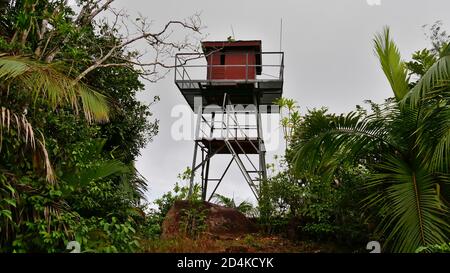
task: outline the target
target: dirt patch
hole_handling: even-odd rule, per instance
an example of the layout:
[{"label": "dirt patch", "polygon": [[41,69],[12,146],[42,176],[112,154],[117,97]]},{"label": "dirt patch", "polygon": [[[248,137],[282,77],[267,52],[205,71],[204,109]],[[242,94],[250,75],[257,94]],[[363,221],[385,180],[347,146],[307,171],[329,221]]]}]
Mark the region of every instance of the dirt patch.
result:
[{"label": "dirt patch", "polygon": [[142,251],[150,253],[326,253],[347,252],[341,251],[339,247],[331,243],[299,242],[294,242],[278,236],[270,236],[263,234],[254,234],[241,237],[222,239],[213,239],[209,237],[205,237],[197,240],[186,238],[160,239],[154,240],[147,240],[141,241]]}]

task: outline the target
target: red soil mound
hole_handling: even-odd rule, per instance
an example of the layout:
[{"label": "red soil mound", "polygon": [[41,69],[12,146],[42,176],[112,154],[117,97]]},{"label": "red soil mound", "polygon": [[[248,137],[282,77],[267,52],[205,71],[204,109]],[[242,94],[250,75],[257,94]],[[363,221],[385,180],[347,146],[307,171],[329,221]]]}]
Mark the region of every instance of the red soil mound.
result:
[{"label": "red soil mound", "polygon": [[258,231],[256,225],[247,218],[240,212],[234,209],[224,207],[214,204],[208,202],[204,202],[199,204],[192,204],[191,202],[182,200],[184,201],[176,201],[167,214],[162,225],[162,238],[168,238],[180,236],[180,221],[187,210],[192,210],[195,205],[195,210],[200,212],[206,216],[204,222],[206,226],[205,235],[209,235],[215,237],[236,237],[245,234],[253,233]]}]

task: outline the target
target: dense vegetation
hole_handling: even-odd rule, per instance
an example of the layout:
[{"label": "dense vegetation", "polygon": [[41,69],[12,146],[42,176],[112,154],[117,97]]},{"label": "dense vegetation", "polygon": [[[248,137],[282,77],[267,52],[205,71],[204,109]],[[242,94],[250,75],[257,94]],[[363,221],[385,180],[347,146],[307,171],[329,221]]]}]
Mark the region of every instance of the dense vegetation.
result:
[{"label": "dense vegetation", "polygon": [[[97,15],[110,8],[111,1],[80,0],[77,13],[64,1],[34,0],[0,1],[0,252],[64,252],[68,242],[74,240],[81,243],[83,252],[117,252],[156,251],[168,245],[160,237],[163,219],[175,201],[188,198],[188,188],[178,186],[155,201],[157,209],[149,209],[143,197],[148,182],[133,167],[140,150],[158,133],[158,120],[152,120],[151,107],[136,100],[136,93],[143,89],[142,79],[155,81],[163,77],[156,68],[169,67],[158,59],[144,61],[140,53],[126,47],[141,39],[160,56],[170,59],[173,50],[195,50],[195,45],[186,40],[182,43],[166,41],[165,31],[174,24],[194,33],[200,32],[196,19],[185,21],[171,21],[159,32],[149,32],[145,18],[136,18],[139,34],[134,37],[124,36],[116,23],[127,16],[113,10],[113,21],[95,20]],[[369,101],[347,114],[331,114],[325,108],[313,109],[301,114],[294,100],[283,98],[276,102],[285,112],[281,122],[286,142],[286,151],[271,168],[272,175],[262,185],[260,202],[256,208],[246,201],[236,205],[235,199],[216,194],[213,202],[236,209],[258,221],[266,234],[284,235],[294,241],[333,242],[345,251],[364,251],[367,241],[380,240],[384,251],[401,252],[449,252],[450,234],[450,50],[449,37],[437,23],[431,29],[432,48],[416,51],[409,62],[404,62],[387,28],[374,39],[375,52],[393,92],[393,96],[380,105]],[[182,227],[189,238],[197,240],[203,231],[202,219],[206,216],[195,208],[186,212]],[[195,187],[189,201],[200,205],[199,187]],[[189,169],[178,177],[185,181],[190,175]],[[256,244],[252,236],[243,239],[246,244]]]},{"label": "dense vegetation", "polygon": [[[117,43],[114,33],[108,32],[108,25],[97,25],[91,22],[85,24],[75,23],[74,12],[61,1],[2,1],[0,27],[0,104],[1,108],[0,145],[0,252],[63,252],[68,241],[75,240],[81,242],[85,251],[136,251],[139,227],[145,220],[142,203],[146,182],[134,168],[134,161],[140,150],[158,131],[158,121],[151,121],[150,106],[137,101],[135,93],[143,88],[139,75],[132,67],[110,65],[94,70],[81,79],[75,80],[83,70],[91,64],[93,58]],[[107,64],[118,63],[117,59],[109,58]]]},{"label": "dense vegetation", "polygon": [[356,110],[347,114],[336,115],[327,113],[326,109],[313,109],[301,117],[292,100],[282,99],[277,103],[288,111],[282,122],[288,147],[282,170],[270,179],[265,194],[264,208],[269,226],[281,220],[288,221],[297,218],[297,234],[319,240],[325,238],[352,245],[355,251],[370,239],[379,240],[386,251],[405,252],[422,251],[426,249],[445,249],[450,235],[449,187],[450,177],[450,106],[449,102],[450,51],[449,38],[438,23],[431,28],[433,48],[417,51],[410,62],[403,62],[387,28],[374,39],[375,52],[393,91],[393,96],[380,105],[369,101],[369,110],[359,106]]}]

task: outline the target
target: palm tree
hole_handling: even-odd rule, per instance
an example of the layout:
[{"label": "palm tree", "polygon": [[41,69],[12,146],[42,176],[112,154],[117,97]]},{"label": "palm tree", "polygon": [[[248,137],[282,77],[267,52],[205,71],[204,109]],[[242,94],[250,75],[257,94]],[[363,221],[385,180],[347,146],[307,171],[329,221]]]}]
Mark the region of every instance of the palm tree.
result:
[{"label": "palm tree", "polygon": [[[63,63],[42,63],[23,56],[12,56],[5,54],[0,54],[0,89],[8,90],[6,92],[22,92],[29,100],[29,105],[38,98],[45,99],[48,104],[55,109],[62,106],[69,106],[77,113],[82,112],[88,121],[104,122],[108,120],[109,113],[109,109],[106,97],[90,88],[82,83],[77,83],[65,74]],[[22,109],[24,113],[17,113],[3,105],[0,114],[0,142],[4,132],[9,132],[9,130],[15,130],[18,137],[23,139],[25,143],[44,158],[47,177],[48,181],[54,181],[54,177],[50,162],[45,147],[45,141],[42,135],[36,140],[33,128],[26,118],[26,109]]]},{"label": "palm tree", "polygon": [[450,64],[450,50],[448,45],[444,47],[441,54],[435,64],[429,68],[416,84],[410,82],[406,65],[401,59],[398,48],[391,38],[387,27],[383,33],[377,34],[374,40],[375,50],[385,74],[392,88],[395,98],[387,101],[382,107],[375,107],[373,113],[368,115],[359,111],[335,117],[331,122],[312,121],[303,132],[298,132],[298,138],[292,147],[293,159],[296,171],[312,171],[330,180],[342,161],[349,160],[369,166],[372,171],[367,187],[371,193],[365,201],[365,207],[373,210],[380,221],[378,229],[385,237],[387,247],[396,252],[414,252],[418,247],[442,243],[449,240],[450,229],[449,220],[448,194],[450,177],[449,171],[450,145],[450,86],[449,82]]},{"label": "palm tree", "polygon": [[215,199],[215,202],[218,204],[226,207],[235,209],[244,214],[248,214],[249,213],[253,210],[253,206],[250,202],[246,201],[243,201],[237,205],[234,198],[230,198],[223,195],[217,194],[214,195]]}]

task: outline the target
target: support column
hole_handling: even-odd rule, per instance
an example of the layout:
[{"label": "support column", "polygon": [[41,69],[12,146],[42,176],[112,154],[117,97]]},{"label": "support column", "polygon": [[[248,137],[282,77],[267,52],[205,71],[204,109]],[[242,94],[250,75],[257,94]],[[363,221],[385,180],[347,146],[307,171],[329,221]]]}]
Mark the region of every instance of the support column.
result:
[{"label": "support column", "polygon": [[210,138],[212,139],[214,135],[215,123],[215,116],[216,112],[214,110],[211,114],[211,123],[210,134]]},{"label": "support column", "polygon": [[204,187],[204,182],[205,166],[204,161],[205,163],[205,152],[202,146],[201,151],[201,163],[202,161],[201,166],[201,187],[202,191]]},{"label": "support column", "polygon": [[210,156],[209,158],[210,153],[208,151],[207,156],[206,167],[205,171],[205,175],[203,184],[202,193],[202,200],[205,201],[206,199],[207,193],[208,179],[209,175],[210,161]]},{"label": "support column", "polygon": [[194,143],[195,141],[194,148],[193,162],[192,164],[190,182],[188,196],[189,199],[192,195],[194,184],[195,171],[196,163],[197,151],[199,147],[198,146],[199,132],[200,132],[202,113],[202,108],[203,106],[201,102],[198,107],[197,116],[197,120],[196,129],[194,133]]},{"label": "support column", "polygon": [[190,180],[189,189],[188,197],[191,197],[192,195],[194,184],[194,180],[195,172],[194,170],[196,166],[196,160],[198,147],[197,146],[197,141],[194,141],[194,152],[192,165],[191,172]]},{"label": "support column", "polygon": [[[260,172],[259,176],[260,180],[260,183],[264,183],[267,179],[267,174],[265,158],[265,154],[266,152],[263,137],[262,128],[262,124],[261,115],[259,107],[259,100],[257,94],[258,93],[254,93],[254,103],[256,107],[256,116],[257,132],[258,140],[259,148],[258,146],[259,152],[259,168]],[[261,189],[261,184],[260,187]]]}]

